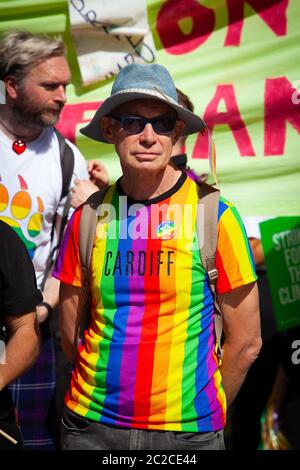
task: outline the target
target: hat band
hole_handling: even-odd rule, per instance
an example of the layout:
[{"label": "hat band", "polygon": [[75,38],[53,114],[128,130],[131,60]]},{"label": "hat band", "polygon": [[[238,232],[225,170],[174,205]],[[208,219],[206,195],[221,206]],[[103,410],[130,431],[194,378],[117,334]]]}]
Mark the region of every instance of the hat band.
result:
[{"label": "hat band", "polygon": [[159,97],[159,98],[169,102],[174,105],[181,107],[182,107],[178,102],[166,94],[161,91],[158,87],[154,87],[157,89],[155,90],[146,89],[138,88],[134,88],[124,89],[117,92],[112,95],[111,94],[111,98],[117,95],[130,93],[145,94],[155,97]]}]

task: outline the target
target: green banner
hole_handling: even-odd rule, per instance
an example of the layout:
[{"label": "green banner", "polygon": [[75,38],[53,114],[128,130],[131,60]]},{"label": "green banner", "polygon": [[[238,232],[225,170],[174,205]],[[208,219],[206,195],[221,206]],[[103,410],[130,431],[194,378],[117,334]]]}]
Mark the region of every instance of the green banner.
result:
[{"label": "green banner", "polygon": [[281,217],[260,223],[261,237],[267,270],[273,305],[277,322],[278,330],[284,330],[296,326],[300,324],[300,217]]},{"label": "green banner", "polygon": [[[157,53],[155,60],[169,68],[177,86],[189,95],[195,106],[195,112],[204,117],[211,130],[217,151],[217,167],[222,194],[238,207],[242,215],[293,216],[300,214],[300,192],[298,187],[300,178],[299,150],[300,114],[300,63],[299,59],[300,37],[300,4],[298,0],[147,0],[148,17]],[[60,130],[77,144],[87,159],[100,158],[107,167],[113,181],[120,175],[120,166],[112,146],[91,141],[79,134],[79,128],[89,120],[101,102],[110,93],[112,79],[86,87],[82,87],[75,46],[71,37],[69,13],[67,0],[0,0],[0,31],[16,28],[45,33],[62,34],[66,43],[74,81],[68,91],[68,103],[65,107],[59,125]],[[191,166],[201,172],[209,172],[207,142],[203,136],[193,135],[188,138],[186,148]],[[88,4],[86,0],[73,0],[82,13],[88,16]]]}]

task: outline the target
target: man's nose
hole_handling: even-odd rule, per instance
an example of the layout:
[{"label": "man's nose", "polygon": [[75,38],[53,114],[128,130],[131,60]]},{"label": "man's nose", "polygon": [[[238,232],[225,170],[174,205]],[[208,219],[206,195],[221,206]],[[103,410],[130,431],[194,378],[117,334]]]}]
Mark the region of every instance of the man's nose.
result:
[{"label": "man's nose", "polygon": [[153,128],[151,123],[147,123],[144,128],[140,135],[141,140],[149,145],[150,144],[151,144],[157,140],[157,136]]},{"label": "man's nose", "polygon": [[62,85],[60,85],[56,90],[55,97],[54,95],[54,100],[57,102],[66,103],[67,99],[66,94],[66,90],[64,86]]}]

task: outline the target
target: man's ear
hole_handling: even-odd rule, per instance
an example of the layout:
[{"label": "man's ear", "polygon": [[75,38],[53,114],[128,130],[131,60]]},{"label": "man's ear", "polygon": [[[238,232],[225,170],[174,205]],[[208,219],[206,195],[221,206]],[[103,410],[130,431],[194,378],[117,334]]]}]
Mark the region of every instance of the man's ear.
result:
[{"label": "man's ear", "polygon": [[111,118],[107,116],[105,116],[101,119],[100,123],[101,129],[104,136],[108,143],[114,143],[114,137],[113,124]]},{"label": "man's ear", "polygon": [[177,120],[174,130],[174,133],[172,141],[174,146],[175,144],[178,140],[182,134],[183,131],[185,127],[185,122],[181,120]]},{"label": "man's ear", "polygon": [[7,96],[8,96],[12,99],[16,99],[18,94],[19,82],[14,76],[7,76],[4,80]]}]

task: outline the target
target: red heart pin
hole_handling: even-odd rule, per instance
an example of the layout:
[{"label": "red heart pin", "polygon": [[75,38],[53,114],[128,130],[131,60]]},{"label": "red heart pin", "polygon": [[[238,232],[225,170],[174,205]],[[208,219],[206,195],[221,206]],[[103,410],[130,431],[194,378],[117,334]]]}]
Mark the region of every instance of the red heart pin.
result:
[{"label": "red heart pin", "polygon": [[23,153],[26,149],[26,145],[22,140],[18,140],[13,142],[12,147],[15,153],[17,153],[19,155]]}]

